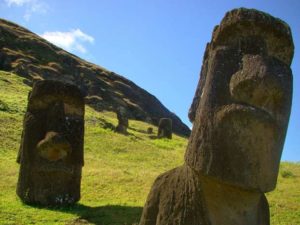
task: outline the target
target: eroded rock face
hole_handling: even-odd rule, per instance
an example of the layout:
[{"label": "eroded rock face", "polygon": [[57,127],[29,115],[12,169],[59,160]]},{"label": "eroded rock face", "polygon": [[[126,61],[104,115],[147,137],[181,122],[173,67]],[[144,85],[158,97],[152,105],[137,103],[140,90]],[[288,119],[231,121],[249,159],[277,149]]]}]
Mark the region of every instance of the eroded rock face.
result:
[{"label": "eroded rock face", "polygon": [[129,124],[128,120],[128,116],[125,108],[123,107],[118,107],[117,112],[117,114],[118,124],[116,128],[116,132],[123,133],[121,134],[126,134],[128,133],[127,130]]},{"label": "eroded rock face", "polygon": [[155,225],[177,224],[184,225],[212,225],[223,224],[264,225],[269,224],[269,210],[267,201],[263,193],[273,190],[276,184],[280,159],[285,137],[289,118],[292,95],[292,73],[290,69],[294,48],[290,29],[288,25],[280,20],[257,10],[240,8],[227,13],[219,26],[215,28],[211,42],[206,46],[200,80],[189,113],[190,120],[193,121],[193,128],[185,156],[185,164],[160,176],[155,182],[151,190],[144,208],[140,224]]},{"label": "eroded rock face", "polygon": [[158,138],[165,138],[172,139],[172,120],[169,118],[162,118],[159,120],[158,131]]},{"label": "eroded rock face", "polygon": [[84,161],[83,156],[84,122],[84,102],[83,95],[76,86],[56,81],[47,80],[36,82],[28,98],[28,102],[27,111],[24,118],[23,127],[22,139],[17,161],[20,165],[20,169],[17,189],[17,193],[23,202],[30,204],[53,205],[57,205],[70,204],[76,202],[80,199],[80,192],[81,172]]}]

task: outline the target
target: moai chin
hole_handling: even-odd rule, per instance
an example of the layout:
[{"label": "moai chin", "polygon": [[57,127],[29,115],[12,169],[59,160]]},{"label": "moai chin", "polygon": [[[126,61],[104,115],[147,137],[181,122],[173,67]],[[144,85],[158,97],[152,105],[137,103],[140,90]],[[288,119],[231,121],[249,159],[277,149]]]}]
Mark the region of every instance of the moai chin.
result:
[{"label": "moai chin", "polygon": [[73,85],[51,80],[44,80],[35,83],[31,92],[28,97],[28,102],[27,111],[24,117],[22,139],[17,161],[20,165],[19,177],[17,188],[17,194],[23,202],[28,204],[53,205],[62,205],[76,203],[80,198],[80,188],[82,167],[84,163],[83,154],[84,132],[84,99],[82,93],[77,87]]},{"label": "moai chin", "polygon": [[292,73],[290,67],[293,56],[294,47],[290,29],[286,23],[265,13],[252,9],[239,8],[227,13],[219,26],[214,29],[211,42],[207,44],[202,66],[200,79],[188,117],[193,121],[193,127],[186,152],[184,165],[160,175],[156,180],[148,196],[139,225],[165,225],[169,224],[192,225],[230,225],[234,224],[251,225],[269,225],[269,206],[264,194],[274,189],[276,184],[280,160],[288,123],[291,105],[292,93]]},{"label": "moai chin", "polygon": [[158,135],[157,133],[158,138],[165,138],[172,139],[172,120],[169,118],[162,118],[159,120],[158,131]]},{"label": "moai chin", "polygon": [[128,120],[128,116],[125,108],[123,107],[118,107],[117,110],[117,114],[118,124],[116,128],[116,132],[124,134],[127,134],[128,133],[127,130],[129,124]]}]

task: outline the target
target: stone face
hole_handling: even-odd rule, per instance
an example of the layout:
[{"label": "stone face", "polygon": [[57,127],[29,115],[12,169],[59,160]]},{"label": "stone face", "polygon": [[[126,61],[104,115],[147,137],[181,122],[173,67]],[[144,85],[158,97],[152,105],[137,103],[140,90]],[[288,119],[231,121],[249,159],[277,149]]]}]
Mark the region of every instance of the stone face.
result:
[{"label": "stone face", "polygon": [[83,154],[84,124],[84,102],[83,95],[76,86],[56,81],[46,80],[36,82],[28,98],[28,102],[27,111],[24,117],[22,139],[17,161],[20,165],[20,169],[17,189],[17,193],[23,202],[30,204],[53,205],[57,205],[70,204],[76,202],[80,199],[80,193],[81,171],[84,163]]},{"label": "stone face", "polygon": [[[144,208],[140,224],[148,224],[212,225],[223,224],[264,225],[269,224],[269,210],[267,201],[263,193],[273,190],[276,184],[280,159],[285,137],[289,118],[292,95],[292,73],[290,69],[294,48],[290,29],[288,25],[280,20],[257,10],[240,8],[227,13],[219,26],[215,28],[211,42],[207,44],[202,66],[200,80],[188,115],[193,124],[193,128],[185,155],[185,164],[160,176],[155,182],[151,190]],[[186,217],[187,214],[197,218],[189,221]]]},{"label": "stone face", "polygon": [[227,13],[221,24],[215,28],[212,39],[208,46],[204,62],[208,65],[204,65],[201,78],[204,83],[199,84],[196,95],[199,96],[193,129],[185,157],[187,164],[196,170],[206,175],[216,177],[232,184],[265,192],[271,190],[275,187],[281,153],[289,118],[292,92],[292,76],[290,65],[293,54],[293,44],[289,27],[280,20],[255,10],[239,9]]},{"label": "stone face", "polygon": [[172,120],[169,118],[162,118],[159,120],[158,131],[158,138],[165,138],[172,139]]},{"label": "stone face", "polygon": [[123,134],[127,134],[128,132],[127,133],[128,123],[129,125],[128,120],[128,118],[126,110],[124,107],[118,107],[117,112],[117,114],[118,124],[116,128],[116,132],[123,133]]}]

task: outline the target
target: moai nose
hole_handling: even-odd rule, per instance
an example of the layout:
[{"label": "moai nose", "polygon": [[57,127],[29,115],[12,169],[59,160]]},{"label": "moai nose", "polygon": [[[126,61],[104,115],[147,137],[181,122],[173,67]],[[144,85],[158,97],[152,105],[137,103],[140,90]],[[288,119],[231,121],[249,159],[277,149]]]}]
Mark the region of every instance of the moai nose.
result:
[{"label": "moai nose", "polygon": [[48,132],[47,131],[45,138],[42,140],[37,144],[37,148],[39,155],[43,158],[48,160],[49,161],[56,161],[64,158],[69,154],[71,153],[72,149],[70,144],[64,137],[57,133],[52,131]]},{"label": "moai nose", "polygon": [[280,114],[280,111],[285,101],[285,90],[290,89],[285,87],[290,85],[290,78],[288,69],[277,60],[270,60],[262,56],[258,55],[245,55],[243,58],[243,68],[236,73],[231,77],[230,84],[230,92],[233,99],[236,102],[249,105],[258,108],[267,112],[275,118]]}]

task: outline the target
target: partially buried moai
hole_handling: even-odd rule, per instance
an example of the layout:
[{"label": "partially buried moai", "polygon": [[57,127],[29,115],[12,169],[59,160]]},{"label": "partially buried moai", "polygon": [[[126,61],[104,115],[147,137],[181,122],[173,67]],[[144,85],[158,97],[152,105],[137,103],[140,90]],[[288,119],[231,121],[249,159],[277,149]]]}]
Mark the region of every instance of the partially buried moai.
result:
[{"label": "partially buried moai", "polygon": [[284,22],[265,13],[256,10],[240,8],[230,11],[225,16],[220,25],[216,27],[213,33],[211,42],[207,46],[204,56],[200,79],[190,111],[189,115],[194,124],[186,152],[184,165],[176,168],[161,175],[156,179],[148,196],[139,225],[169,225],[173,224],[184,225],[269,225],[269,206],[264,193],[273,190],[276,184],[280,160],[289,118],[292,94],[292,75],[290,67],[293,56],[293,42],[289,26]]},{"label": "partially buried moai", "polygon": [[22,139],[17,161],[20,165],[19,177],[17,187],[17,193],[23,202],[30,204],[53,205],[62,205],[76,203],[80,198],[80,188],[82,167],[84,163],[83,154],[84,130],[84,99],[80,90],[76,86],[56,81],[47,80],[36,82],[33,87],[28,99],[27,111],[24,118]]},{"label": "partially buried moai", "polygon": [[129,125],[127,112],[125,108],[121,106],[117,108],[117,113],[116,111],[118,122],[118,124],[116,128],[116,132],[124,134],[125,134],[129,133],[127,131],[128,125]]},{"label": "partially buried moai", "polygon": [[158,129],[158,135],[157,133],[158,138],[165,138],[172,139],[172,120],[169,118],[162,118],[159,120]]}]

